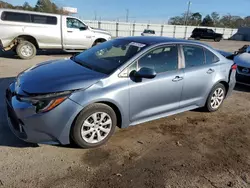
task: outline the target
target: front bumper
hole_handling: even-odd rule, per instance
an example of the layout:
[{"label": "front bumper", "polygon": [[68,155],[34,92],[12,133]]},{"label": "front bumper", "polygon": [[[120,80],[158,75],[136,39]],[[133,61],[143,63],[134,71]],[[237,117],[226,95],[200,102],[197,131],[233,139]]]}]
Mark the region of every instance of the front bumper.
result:
[{"label": "front bumper", "polygon": [[236,80],[238,84],[242,84],[245,85],[250,86],[250,75],[248,76],[249,75],[245,75],[238,73],[236,75]]},{"label": "front bumper", "polygon": [[2,41],[0,39],[0,51],[4,51],[4,49]]},{"label": "front bumper", "polygon": [[70,144],[70,132],[71,126],[75,118],[82,108],[81,106],[69,99],[66,100],[61,104],[52,110],[46,113],[37,114],[33,105],[25,102],[21,102],[14,93],[14,84],[11,85],[6,91],[7,115],[8,122],[11,130],[17,137],[27,142],[36,143],[46,143],[57,142],[61,144]]}]

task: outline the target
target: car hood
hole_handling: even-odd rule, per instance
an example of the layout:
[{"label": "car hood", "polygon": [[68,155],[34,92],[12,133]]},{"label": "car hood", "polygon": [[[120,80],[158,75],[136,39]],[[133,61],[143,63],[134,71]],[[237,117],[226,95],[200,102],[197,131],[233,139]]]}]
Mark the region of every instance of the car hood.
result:
[{"label": "car hood", "polygon": [[109,35],[111,36],[110,32],[107,31],[102,29],[94,28],[91,27],[92,31],[96,33],[104,34]]},{"label": "car hood", "polygon": [[17,79],[16,84],[21,90],[30,94],[38,94],[51,93],[72,90],[81,89],[85,89],[89,87],[101,79],[107,77],[107,75],[97,72],[84,67],[76,63],[70,59],[65,59],[63,60],[50,61],[43,63],[39,64],[26,70],[18,75]]},{"label": "car hood", "polygon": [[245,53],[238,55],[234,58],[234,62],[238,65],[244,67],[250,68],[250,53]]}]

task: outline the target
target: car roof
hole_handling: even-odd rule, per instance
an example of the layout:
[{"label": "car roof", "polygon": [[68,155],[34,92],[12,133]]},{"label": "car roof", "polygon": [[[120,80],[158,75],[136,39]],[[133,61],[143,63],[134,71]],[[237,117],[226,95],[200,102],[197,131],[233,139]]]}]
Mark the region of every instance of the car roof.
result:
[{"label": "car roof", "polygon": [[190,40],[180,39],[166,37],[154,36],[135,36],[133,37],[124,37],[119,39],[122,39],[127,40],[135,42],[142,43],[149,45],[151,45],[163,43],[183,43],[196,44],[211,47],[207,45],[202,43]]}]

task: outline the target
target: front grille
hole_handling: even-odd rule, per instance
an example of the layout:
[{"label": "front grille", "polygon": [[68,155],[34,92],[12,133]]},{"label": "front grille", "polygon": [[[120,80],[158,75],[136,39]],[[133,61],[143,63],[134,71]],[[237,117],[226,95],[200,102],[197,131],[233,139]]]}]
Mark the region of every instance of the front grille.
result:
[{"label": "front grille", "polygon": [[6,90],[6,98],[10,103],[12,96],[12,94],[9,88]]},{"label": "front grille", "polygon": [[19,126],[20,122],[16,115],[15,114],[15,113],[12,108],[11,108],[9,104],[7,104],[7,108],[8,116],[14,129],[18,131],[20,131]]},{"label": "front grille", "polygon": [[239,74],[237,74],[236,77],[237,82],[242,82],[243,83],[250,84],[250,76],[246,76]]},{"label": "front grille", "polygon": [[[245,74],[249,74],[250,76],[250,68],[239,66],[237,66],[239,72]],[[245,69],[246,71],[244,71]],[[247,71],[247,70],[248,70],[249,71]]]}]

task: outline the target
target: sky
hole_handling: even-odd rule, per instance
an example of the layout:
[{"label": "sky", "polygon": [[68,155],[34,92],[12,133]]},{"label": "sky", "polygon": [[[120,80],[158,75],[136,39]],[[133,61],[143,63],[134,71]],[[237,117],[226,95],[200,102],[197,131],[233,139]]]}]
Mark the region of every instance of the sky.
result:
[{"label": "sky", "polygon": [[[129,21],[157,23],[161,23],[166,22],[171,17],[180,15],[186,11],[188,6],[188,0],[53,0],[53,2],[62,7],[65,6],[75,7],[78,8],[78,12],[77,16],[81,18],[86,20],[95,18],[103,20],[116,20],[125,21],[126,17],[126,9],[130,10],[129,11]],[[244,17],[250,15],[250,0],[191,0],[191,4],[190,9],[191,12],[200,12],[204,16],[214,11],[218,12],[222,15],[230,13],[232,15],[238,15]],[[34,6],[38,0],[5,0],[5,1],[15,5],[22,5],[25,1],[29,2],[29,3]]]}]

